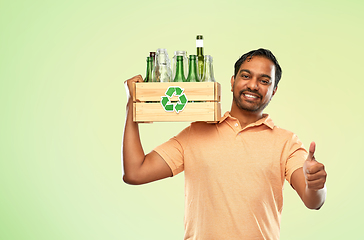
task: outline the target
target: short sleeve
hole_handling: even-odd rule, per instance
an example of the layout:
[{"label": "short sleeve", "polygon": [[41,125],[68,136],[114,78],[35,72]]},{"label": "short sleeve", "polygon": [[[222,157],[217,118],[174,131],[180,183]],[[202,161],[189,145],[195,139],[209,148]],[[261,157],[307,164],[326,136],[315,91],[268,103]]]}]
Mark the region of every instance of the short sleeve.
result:
[{"label": "short sleeve", "polygon": [[184,152],[187,146],[190,130],[190,126],[181,131],[177,136],[176,136],[170,139],[166,142],[160,145],[153,149],[156,152],[161,156],[171,169],[174,176],[183,171],[184,169]]},{"label": "short sleeve", "polygon": [[289,152],[285,168],[285,177],[287,181],[291,184],[291,176],[295,170],[299,169],[299,168],[303,167],[304,162],[306,159],[308,154],[306,149],[304,148],[303,144],[298,138],[294,133],[289,144]]}]

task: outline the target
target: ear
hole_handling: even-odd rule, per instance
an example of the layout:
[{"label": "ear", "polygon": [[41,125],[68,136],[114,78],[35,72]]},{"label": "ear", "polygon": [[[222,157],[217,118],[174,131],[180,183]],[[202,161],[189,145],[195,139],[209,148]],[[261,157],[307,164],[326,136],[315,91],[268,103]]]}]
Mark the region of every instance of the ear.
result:
[{"label": "ear", "polygon": [[274,96],[278,88],[278,86],[276,86],[273,91],[272,98]]},{"label": "ear", "polygon": [[231,78],[231,92],[233,92],[233,88],[234,82],[235,81],[234,74]]}]

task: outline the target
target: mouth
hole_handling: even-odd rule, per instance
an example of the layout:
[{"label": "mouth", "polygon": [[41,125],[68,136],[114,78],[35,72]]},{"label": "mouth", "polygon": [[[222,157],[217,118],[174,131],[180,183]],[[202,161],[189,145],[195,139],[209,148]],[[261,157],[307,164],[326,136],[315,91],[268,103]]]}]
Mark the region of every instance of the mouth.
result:
[{"label": "mouth", "polygon": [[250,100],[256,100],[261,98],[261,95],[257,93],[253,93],[249,91],[242,91],[241,94],[242,95],[247,99]]}]

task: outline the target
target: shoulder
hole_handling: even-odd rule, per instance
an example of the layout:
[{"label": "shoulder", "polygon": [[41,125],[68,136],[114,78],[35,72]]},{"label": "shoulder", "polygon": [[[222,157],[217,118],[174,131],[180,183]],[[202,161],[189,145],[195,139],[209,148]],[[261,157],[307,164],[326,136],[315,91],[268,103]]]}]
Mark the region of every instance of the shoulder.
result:
[{"label": "shoulder", "polygon": [[207,127],[212,126],[214,126],[219,123],[215,123],[211,122],[213,123],[201,121],[195,121],[197,122],[193,122],[189,125],[192,126]]},{"label": "shoulder", "polygon": [[188,126],[181,131],[176,137],[178,139],[182,139],[180,138],[186,139],[191,138],[189,137],[198,135],[197,136],[206,134],[206,133],[210,132],[211,129],[215,129],[216,127],[214,123],[210,123],[204,122],[200,121],[202,122],[193,122]]},{"label": "shoulder", "polygon": [[279,142],[281,142],[283,147],[287,152],[288,156],[295,152],[299,155],[302,155],[303,158],[305,158],[307,153],[303,143],[295,133],[289,130],[288,130],[275,126],[274,129],[279,139]]},{"label": "shoulder", "polygon": [[199,121],[198,122],[194,122],[190,124],[190,128],[192,132],[204,132],[209,130],[216,129],[218,123],[211,123]]},{"label": "shoulder", "polygon": [[299,148],[303,148],[303,144],[297,135],[293,132],[289,130],[283,128],[277,127],[279,126],[274,126],[272,133],[274,136],[273,138],[284,145],[289,148],[294,147]]},{"label": "shoulder", "polygon": [[293,132],[289,130],[285,129],[275,125],[273,129],[273,132],[276,134],[285,138],[290,138],[297,137],[297,135]]}]

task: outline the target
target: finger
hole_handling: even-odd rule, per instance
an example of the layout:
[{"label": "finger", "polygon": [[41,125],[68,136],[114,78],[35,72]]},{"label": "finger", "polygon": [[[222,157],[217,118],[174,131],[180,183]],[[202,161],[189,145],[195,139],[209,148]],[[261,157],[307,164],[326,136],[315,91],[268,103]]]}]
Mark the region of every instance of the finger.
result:
[{"label": "finger", "polygon": [[137,75],[125,81],[124,82],[125,89],[127,93],[127,98],[129,98],[130,97],[132,93],[131,94],[133,87],[133,83],[139,82],[143,82],[143,79],[141,75],[139,75],[141,74]]},{"label": "finger", "polygon": [[322,170],[313,174],[306,174],[306,177],[307,181],[313,181],[319,179],[326,179],[327,174],[326,171]]},{"label": "finger", "polygon": [[124,85],[125,84],[129,82],[143,82],[143,79],[141,75],[139,75],[141,74],[137,75],[129,79],[124,81]]},{"label": "finger", "polygon": [[307,173],[314,174],[320,171],[324,170],[324,166],[323,164],[318,162],[313,162],[316,164],[313,164],[307,167]]},{"label": "finger", "polygon": [[318,190],[324,188],[326,180],[324,179],[316,179],[318,180],[308,181],[307,182],[307,187],[310,189],[314,190]]},{"label": "finger", "polygon": [[309,150],[309,154],[307,158],[307,160],[314,160],[314,155],[316,146],[315,142],[311,142]]},{"label": "finger", "polygon": [[143,82],[144,81],[141,75],[140,74],[134,77],[136,78],[135,82]]}]

